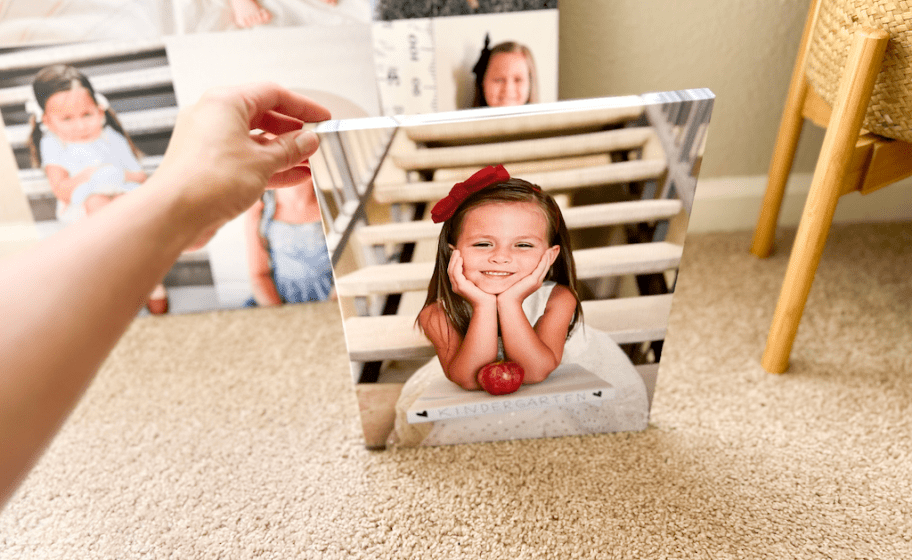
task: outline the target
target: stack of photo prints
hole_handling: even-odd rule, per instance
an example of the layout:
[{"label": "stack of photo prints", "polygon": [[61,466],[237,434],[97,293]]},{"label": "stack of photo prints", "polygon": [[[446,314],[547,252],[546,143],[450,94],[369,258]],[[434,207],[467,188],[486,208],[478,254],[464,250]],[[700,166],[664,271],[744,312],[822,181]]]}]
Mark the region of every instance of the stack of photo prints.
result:
[{"label": "stack of photo prints", "polygon": [[[714,96],[704,89],[558,102],[558,0],[176,0],[132,4],[128,11],[118,0],[57,8],[51,0],[37,0],[26,14],[4,14],[0,24],[0,175],[0,258],[65,229],[141,185],[160,163],[180,108],[193,105],[208,88],[268,80],[305,94],[330,109],[334,120],[313,125],[322,143],[310,161],[313,181],[268,193],[246,213],[223,227],[206,246],[182,254],[142,316],[337,300],[341,313],[366,447],[435,445],[641,430],[646,428]],[[76,80],[82,101],[105,114],[87,131],[74,132],[62,125],[54,95]],[[108,20],[116,20],[118,35],[96,36]]]}]

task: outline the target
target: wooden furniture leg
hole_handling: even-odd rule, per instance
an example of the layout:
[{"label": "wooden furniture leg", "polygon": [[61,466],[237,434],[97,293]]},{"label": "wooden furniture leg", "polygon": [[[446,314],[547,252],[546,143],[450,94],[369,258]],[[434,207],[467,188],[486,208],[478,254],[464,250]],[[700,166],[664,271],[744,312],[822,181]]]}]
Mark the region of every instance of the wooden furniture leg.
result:
[{"label": "wooden furniture leg", "polygon": [[828,128],[824,140],[805,207],[796,237],[762,361],[763,368],[772,373],[782,373],[787,369],[789,356],[804,308],[823,249],[864,117],[890,35],[883,30],[863,29],[855,34]]},{"label": "wooden furniture leg", "polygon": [[811,33],[817,1],[813,1],[810,6],[792,75],[768,175],[768,182],[754,234],[750,252],[763,259],[770,255],[775,236],[776,227],[786,185],[804,122],[803,108],[808,89],[804,68],[808,42]]}]

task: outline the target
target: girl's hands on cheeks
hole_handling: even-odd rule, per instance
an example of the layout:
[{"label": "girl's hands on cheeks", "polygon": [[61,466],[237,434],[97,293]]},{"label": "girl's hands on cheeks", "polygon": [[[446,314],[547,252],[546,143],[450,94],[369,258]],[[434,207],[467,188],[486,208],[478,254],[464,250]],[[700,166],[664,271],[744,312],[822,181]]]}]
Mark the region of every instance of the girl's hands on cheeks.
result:
[{"label": "girl's hands on cheeks", "polygon": [[454,292],[464,298],[471,304],[473,308],[483,305],[488,304],[492,305],[496,304],[496,296],[483,291],[475,284],[464,276],[463,261],[460,251],[454,248],[448,266],[448,273]]},{"label": "girl's hands on cheeks", "polygon": [[542,286],[545,277],[559,254],[560,246],[556,245],[546,250],[536,268],[528,275],[518,281],[512,286],[497,296],[497,303],[508,302],[515,302],[521,305],[524,300]]}]

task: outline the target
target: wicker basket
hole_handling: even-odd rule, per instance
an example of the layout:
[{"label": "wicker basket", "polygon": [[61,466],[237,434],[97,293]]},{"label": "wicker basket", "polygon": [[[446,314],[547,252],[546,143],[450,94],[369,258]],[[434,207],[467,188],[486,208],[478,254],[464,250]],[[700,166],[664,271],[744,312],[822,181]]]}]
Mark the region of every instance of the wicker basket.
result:
[{"label": "wicker basket", "polygon": [[912,0],[822,0],[813,32],[806,62],[806,74],[810,84],[827,102],[833,105],[846,62],[853,32],[863,26],[886,30],[890,35],[882,69],[877,78],[863,127],[870,132],[887,137],[912,142]]}]

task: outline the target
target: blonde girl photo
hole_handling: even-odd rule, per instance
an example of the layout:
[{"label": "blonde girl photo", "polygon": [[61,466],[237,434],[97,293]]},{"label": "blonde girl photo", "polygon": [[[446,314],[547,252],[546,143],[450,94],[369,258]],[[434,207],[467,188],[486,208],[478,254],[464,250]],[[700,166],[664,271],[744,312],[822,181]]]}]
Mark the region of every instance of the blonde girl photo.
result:
[{"label": "blonde girl photo", "polygon": [[[431,210],[434,222],[443,222],[434,269],[425,304],[416,321],[433,345],[438,355],[409,378],[397,403],[395,425],[388,444],[404,446],[449,444],[646,429],[648,406],[645,384],[628,358],[608,334],[583,325],[582,308],[576,288],[575,267],[566,224],[554,199],[534,184],[510,176],[503,166],[488,167],[459,184]],[[483,365],[502,359],[517,362],[525,372],[524,384],[544,383],[560,363],[576,363],[612,384],[617,399],[596,405],[587,403],[410,425],[405,418],[408,409],[435,378],[442,376],[466,390],[481,389],[476,377]]]}]

